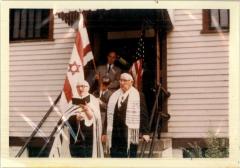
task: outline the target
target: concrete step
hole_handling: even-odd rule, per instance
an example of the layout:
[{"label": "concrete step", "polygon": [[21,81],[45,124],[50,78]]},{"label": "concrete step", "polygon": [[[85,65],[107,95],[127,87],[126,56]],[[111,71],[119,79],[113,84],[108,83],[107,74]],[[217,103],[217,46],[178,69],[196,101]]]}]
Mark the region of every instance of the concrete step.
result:
[{"label": "concrete step", "polygon": [[[152,158],[157,158],[168,157],[172,157],[172,140],[169,138],[163,138],[161,139],[156,139],[153,151]],[[145,153],[144,151],[143,158],[148,158],[149,152],[151,141],[151,139],[146,146]],[[139,139],[139,143],[138,147],[137,156],[141,157],[140,156],[141,152],[143,143],[143,140],[141,139]],[[106,157],[110,157],[109,156],[107,153],[106,148],[104,148],[104,153]]]},{"label": "concrete step", "polygon": [[[155,144],[153,150],[152,158],[170,157],[172,157],[172,142],[170,138],[164,138],[160,139],[155,139],[154,144]],[[148,157],[151,143],[152,140],[150,140],[147,145],[144,153],[143,157]],[[140,140],[138,151],[138,155],[140,156],[142,148],[143,142],[144,141]]]},{"label": "concrete step", "polygon": [[[159,139],[156,139],[154,142],[155,146],[154,144],[154,150],[152,151],[158,151],[162,150],[161,151],[166,149],[172,146],[172,142],[170,138],[163,138]],[[149,151],[150,147],[150,146],[152,139],[148,142],[147,148],[146,146],[146,151]],[[141,138],[139,141],[139,147],[141,147],[143,143],[143,141]]]}]

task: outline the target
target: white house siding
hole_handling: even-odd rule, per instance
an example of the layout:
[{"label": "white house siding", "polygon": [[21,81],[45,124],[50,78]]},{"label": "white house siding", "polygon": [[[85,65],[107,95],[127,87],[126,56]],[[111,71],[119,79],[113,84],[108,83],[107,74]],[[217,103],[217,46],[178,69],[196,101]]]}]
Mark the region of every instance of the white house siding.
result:
[{"label": "white house siding", "polygon": [[166,137],[179,138],[198,138],[207,137],[209,131],[213,131],[220,137],[228,137],[228,53],[228,33],[201,34],[200,32],[202,28],[202,10],[174,10],[172,13],[174,17],[174,30],[168,34],[167,39],[168,43],[167,52],[167,61],[168,89],[171,93],[171,96],[168,101],[168,110],[171,116],[168,126],[168,133],[162,135]]},{"label": "white house siding", "polygon": [[[9,130],[10,136],[15,136],[26,137],[30,135],[34,128],[45,114],[51,105],[52,102],[56,99],[63,87],[63,84],[74,40],[75,34],[74,29],[70,28],[69,26],[56,16],[54,16],[54,41],[10,43],[10,114],[10,128]],[[56,112],[52,112],[50,116],[44,124],[42,129],[42,133],[36,136],[48,136],[59,117]]]}]

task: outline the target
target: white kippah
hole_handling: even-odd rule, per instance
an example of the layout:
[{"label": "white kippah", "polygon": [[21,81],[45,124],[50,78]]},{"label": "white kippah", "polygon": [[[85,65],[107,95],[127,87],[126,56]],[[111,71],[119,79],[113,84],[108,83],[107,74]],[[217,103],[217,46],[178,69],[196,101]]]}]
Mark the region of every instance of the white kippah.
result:
[{"label": "white kippah", "polygon": [[128,80],[133,81],[133,80],[132,76],[128,73],[122,73],[120,77],[120,79]]},{"label": "white kippah", "polygon": [[80,85],[84,86],[89,87],[89,83],[85,80],[80,80],[77,82],[77,86],[81,86]]}]

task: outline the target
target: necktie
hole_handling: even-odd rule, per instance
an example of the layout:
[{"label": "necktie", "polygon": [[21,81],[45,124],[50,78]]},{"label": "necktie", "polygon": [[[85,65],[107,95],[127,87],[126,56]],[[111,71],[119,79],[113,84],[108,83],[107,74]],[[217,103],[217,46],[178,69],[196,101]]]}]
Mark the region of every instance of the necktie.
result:
[{"label": "necktie", "polygon": [[104,92],[102,91],[99,96],[99,98],[103,98],[102,97],[104,94]]},{"label": "necktie", "polygon": [[109,64],[108,73],[109,73],[111,68],[111,64]]}]

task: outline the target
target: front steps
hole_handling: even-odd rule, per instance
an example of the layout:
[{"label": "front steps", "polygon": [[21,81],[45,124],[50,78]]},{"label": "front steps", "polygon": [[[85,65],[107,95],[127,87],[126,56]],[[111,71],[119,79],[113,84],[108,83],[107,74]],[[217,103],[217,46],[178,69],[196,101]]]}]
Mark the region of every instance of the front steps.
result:
[{"label": "front steps", "polygon": [[[182,150],[178,149],[173,149],[172,146],[172,139],[170,138],[160,138],[162,139],[157,139],[155,140],[155,144],[153,152],[152,158],[182,158],[183,156],[183,154]],[[15,157],[18,151],[20,150],[21,146],[11,146],[9,149],[10,157]],[[146,147],[145,154],[144,152],[143,158],[148,158],[149,151],[150,147],[150,141]],[[140,139],[138,150],[138,157],[139,157],[141,153],[142,143],[142,139]],[[27,148],[22,155],[21,157],[24,158],[28,157],[28,153]],[[107,158],[106,152],[105,150],[105,155]]]},{"label": "front steps", "polygon": [[[176,151],[172,149],[172,142],[171,138],[160,138],[162,139],[157,139],[155,140],[155,144],[152,156],[151,158],[164,158],[177,157],[181,157],[180,151]],[[150,141],[147,145],[144,153],[142,158],[148,158],[149,151],[150,147],[151,139]],[[141,152],[142,148],[142,143],[143,143],[142,139],[140,139],[137,153],[137,157],[140,157]],[[104,150],[104,153],[105,157],[109,157],[106,150]]]},{"label": "front steps", "polygon": [[[156,139],[154,143],[155,143],[153,151],[152,158],[159,158],[172,157],[173,154],[172,149],[172,140],[169,138],[163,138],[159,139]],[[149,151],[150,147],[151,139],[150,142],[147,144],[145,152],[143,156],[143,158],[148,158]],[[138,155],[142,154],[141,153],[142,145],[142,139],[141,139],[139,144],[138,151]]]}]

